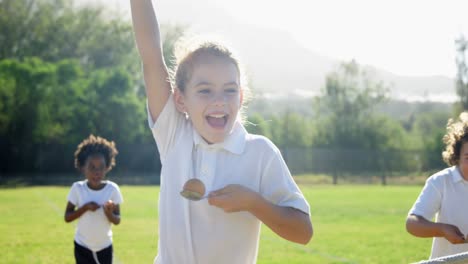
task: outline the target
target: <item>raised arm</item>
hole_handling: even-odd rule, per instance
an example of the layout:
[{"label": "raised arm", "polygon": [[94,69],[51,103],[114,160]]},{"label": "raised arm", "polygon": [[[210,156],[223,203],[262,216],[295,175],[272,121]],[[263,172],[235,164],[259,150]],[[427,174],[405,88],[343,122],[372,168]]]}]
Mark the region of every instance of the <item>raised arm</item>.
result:
[{"label": "raised arm", "polygon": [[164,61],[159,26],[155,12],[154,5],[152,0],[131,0],[131,9],[133,25],[137,47],[142,61],[145,85],[149,109],[153,122],[157,119],[168,99],[171,92],[171,87],[168,78],[168,71]]}]

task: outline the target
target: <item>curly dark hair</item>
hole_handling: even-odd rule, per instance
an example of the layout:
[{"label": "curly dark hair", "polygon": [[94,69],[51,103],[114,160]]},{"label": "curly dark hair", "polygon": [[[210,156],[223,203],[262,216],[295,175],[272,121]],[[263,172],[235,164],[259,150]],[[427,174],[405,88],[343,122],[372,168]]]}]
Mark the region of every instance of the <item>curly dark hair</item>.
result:
[{"label": "curly dark hair", "polygon": [[74,163],[76,169],[80,170],[84,166],[87,159],[89,157],[96,154],[100,154],[104,157],[106,165],[107,170],[111,170],[114,165],[115,167],[115,157],[118,153],[114,141],[109,141],[104,138],[97,136],[91,134],[88,138],[84,139],[78,146],[74,154],[75,159]]},{"label": "curly dark hair", "polygon": [[462,112],[459,117],[459,121],[455,122],[453,119],[449,119],[447,126],[447,132],[442,139],[446,146],[445,151],[443,151],[442,156],[445,163],[450,166],[454,166],[458,164],[460,157],[460,152],[463,144],[468,141],[468,112]]}]

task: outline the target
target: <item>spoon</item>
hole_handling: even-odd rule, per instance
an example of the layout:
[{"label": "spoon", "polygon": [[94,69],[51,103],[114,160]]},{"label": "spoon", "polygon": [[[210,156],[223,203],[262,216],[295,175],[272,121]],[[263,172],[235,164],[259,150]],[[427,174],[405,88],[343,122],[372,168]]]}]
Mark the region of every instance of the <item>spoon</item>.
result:
[{"label": "spoon", "polygon": [[205,193],[205,186],[201,180],[197,179],[190,179],[184,184],[183,189],[180,193],[183,197],[189,200],[194,201],[198,201],[208,197]]}]

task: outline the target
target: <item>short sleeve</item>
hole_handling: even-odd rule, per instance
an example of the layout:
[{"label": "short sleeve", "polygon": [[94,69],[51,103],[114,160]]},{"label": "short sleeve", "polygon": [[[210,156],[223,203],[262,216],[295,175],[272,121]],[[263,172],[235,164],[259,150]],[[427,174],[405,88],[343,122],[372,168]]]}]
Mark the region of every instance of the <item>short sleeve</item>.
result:
[{"label": "short sleeve", "polygon": [[148,123],[151,130],[159,151],[160,157],[162,162],[176,140],[176,132],[182,125],[185,120],[182,114],[176,109],[173,95],[170,95],[163,109],[155,122],[153,122],[149,111],[148,104],[147,107]]},{"label": "short sleeve", "polygon": [[310,214],[310,208],[308,203],[292,177],[287,166],[278,150],[276,148],[274,154],[266,165],[262,176],[261,189],[260,191],[265,198],[276,205],[295,208],[307,214]]},{"label": "short sleeve", "polygon": [[116,204],[122,204],[123,202],[123,197],[120,190],[119,186],[117,184],[113,184],[114,188],[114,189],[111,195],[110,199]]},{"label": "short sleeve", "polygon": [[437,187],[437,183],[434,177],[430,177],[426,182],[419,196],[411,209],[410,208],[409,214],[419,215],[423,217],[427,220],[431,220],[435,217],[436,213],[440,210],[442,195],[440,191]]},{"label": "short sleeve", "polygon": [[78,184],[76,183],[74,183],[71,188],[69,193],[67,197],[67,200],[71,203],[76,206],[79,206],[78,201],[79,203],[78,190]]}]

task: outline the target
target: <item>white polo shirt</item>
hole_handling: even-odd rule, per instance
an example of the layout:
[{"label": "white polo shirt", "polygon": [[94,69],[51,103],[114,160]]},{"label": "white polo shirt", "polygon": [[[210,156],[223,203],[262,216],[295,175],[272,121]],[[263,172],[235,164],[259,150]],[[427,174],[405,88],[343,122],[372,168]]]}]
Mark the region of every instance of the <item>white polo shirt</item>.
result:
[{"label": "white polo shirt", "polygon": [[309,206],[293,179],[278,149],[266,137],[248,134],[240,123],[236,122],[232,132],[222,143],[208,145],[193,128],[190,121],[177,111],[171,96],[154,125],[149,117],[149,123],[159,150],[162,165],[159,204],[159,238],[158,255],[154,262],[160,264],[208,264],[212,263],[241,264],[256,263],[261,222],[248,212],[226,213],[221,209],[209,205],[206,199],[196,202],[190,201],[179,195],[184,183],[191,178],[198,178],[203,181],[208,192],[222,188],[229,184],[240,184],[258,192],[274,204],[296,208],[309,214]]},{"label": "white polo shirt", "polygon": [[120,190],[117,184],[108,180],[103,188],[99,190],[90,189],[87,184],[87,180],[76,182],[73,184],[67,198],[69,202],[70,202],[79,208],[90,202],[94,202],[102,206],[96,210],[97,211],[86,211],[78,220],[75,236],[75,241],[79,244],[95,252],[99,251],[111,245],[112,243],[112,235],[111,224],[105,215],[102,205],[104,205],[108,200],[112,200],[116,204],[121,204],[123,200]]},{"label": "white polo shirt", "polygon": [[[468,211],[466,206],[468,201],[468,181],[464,180],[457,166],[444,169],[428,178],[424,187],[415,203],[409,212],[409,214],[419,215],[428,220],[432,220],[435,216],[435,221],[454,225],[458,227],[465,236],[468,234]],[[455,254],[468,251],[468,244],[458,244],[456,245],[451,243],[443,237],[434,237],[431,252],[431,259],[434,258]]]}]

